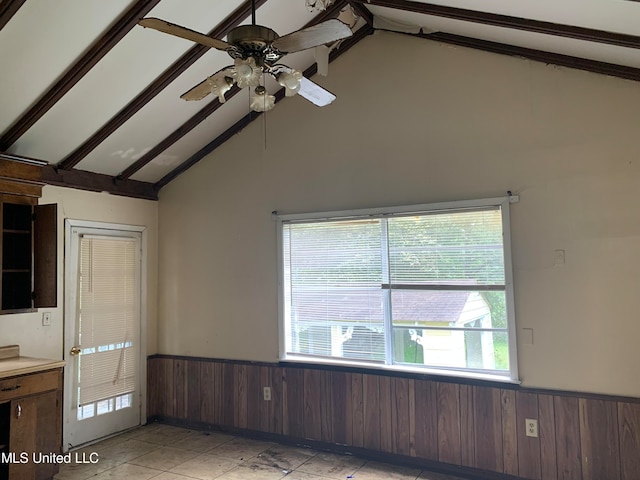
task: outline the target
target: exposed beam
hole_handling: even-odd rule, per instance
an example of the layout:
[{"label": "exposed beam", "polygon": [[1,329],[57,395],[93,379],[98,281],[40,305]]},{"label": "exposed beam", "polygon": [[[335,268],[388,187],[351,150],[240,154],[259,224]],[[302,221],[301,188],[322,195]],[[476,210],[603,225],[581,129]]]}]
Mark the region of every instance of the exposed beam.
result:
[{"label": "exposed beam", "polygon": [[127,180],[120,181],[108,175],[78,170],[64,171],[57,170],[55,166],[49,165],[46,161],[0,151],[0,184],[6,180],[18,182],[23,185],[41,188],[42,184],[54,185],[93,191],[104,191],[112,194],[144,199],[157,200],[157,191],[152,183]]},{"label": "exposed beam", "polygon": [[[117,176],[118,179],[125,179],[130,177],[179,140],[192,130],[219,108],[222,106],[218,99],[214,99],[178,128],[149,151]],[[342,8],[346,5],[346,1],[343,0],[336,3],[330,8],[315,17],[302,28],[308,27],[337,16]],[[227,100],[236,95],[241,90],[235,85],[226,95]]]},{"label": "exposed beam", "polygon": [[[152,83],[132,100],[104,125],[58,164],[59,168],[67,170],[74,167],[101,143],[113,133],[172,82],[211,49],[203,45],[196,44],[168,68]],[[241,23],[251,13],[251,1],[246,1],[220,24],[207,34],[212,37],[222,38],[233,28]],[[257,6],[262,5],[267,0],[256,0]]]},{"label": "exposed beam", "polygon": [[111,194],[151,200],[157,200],[157,188],[151,183],[132,180],[118,180],[111,176],[107,175],[74,169],[72,170],[60,170],[50,165],[43,168],[42,173],[42,181],[46,184],[98,192],[107,192]]},{"label": "exposed beam", "polygon": [[0,3],[0,31],[4,27],[20,8],[24,4],[26,0],[2,0]]},{"label": "exposed beam", "polygon": [[[237,134],[254,120],[262,114],[255,112],[250,112],[223,133],[165,176],[155,184],[156,189],[159,190],[212,152],[233,136]],[[330,55],[330,62],[334,60],[367,36],[373,33],[373,29],[368,25],[362,27],[351,37],[343,41],[338,49],[332,51]],[[312,77],[317,71],[317,65],[315,63],[303,72],[305,77]],[[284,89],[280,89],[276,94],[276,103],[284,98]]]},{"label": "exposed beam", "polygon": [[349,1],[349,3],[355,13],[364,19],[369,26],[373,27],[373,15],[365,6],[360,3],[352,1]]},{"label": "exposed beam", "polygon": [[560,24],[536,20],[446,6],[403,0],[350,0],[355,3],[385,7],[418,13],[489,25],[582,40],[631,48],[640,48],[640,36],[611,32],[576,26]]},{"label": "exposed beam", "polygon": [[640,68],[636,68],[565,55],[521,47],[440,32],[429,34],[405,34],[430,40],[472,48],[495,53],[521,57],[540,62],[573,68],[577,69],[636,81],[640,81]]},{"label": "exposed beam", "polygon": [[70,90],[136,25],[137,21],[158,4],[160,0],[139,0],[117,20],[115,24],[77,61],[65,73],[23,116],[16,121],[0,139],[0,150],[6,150],[14,143]]}]

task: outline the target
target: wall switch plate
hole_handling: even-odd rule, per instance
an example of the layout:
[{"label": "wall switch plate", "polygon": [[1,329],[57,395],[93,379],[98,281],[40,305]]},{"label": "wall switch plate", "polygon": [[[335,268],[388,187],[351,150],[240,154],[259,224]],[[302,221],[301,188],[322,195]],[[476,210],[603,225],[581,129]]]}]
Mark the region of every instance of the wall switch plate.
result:
[{"label": "wall switch plate", "polygon": [[51,324],[51,312],[43,312],[42,319],[42,325],[45,326],[50,326]]},{"label": "wall switch plate", "polygon": [[526,431],[526,436],[531,437],[538,437],[538,423],[537,419],[525,419]]},{"label": "wall switch plate", "polygon": [[263,397],[265,401],[270,401],[271,399],[271,387],[263,387]]}]

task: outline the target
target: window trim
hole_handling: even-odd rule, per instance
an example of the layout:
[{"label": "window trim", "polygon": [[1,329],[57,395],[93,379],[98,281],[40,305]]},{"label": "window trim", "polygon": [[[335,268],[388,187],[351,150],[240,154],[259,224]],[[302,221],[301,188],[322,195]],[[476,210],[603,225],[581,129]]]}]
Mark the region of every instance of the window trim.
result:
[{"label": "window trim", "polygon": [[[485,380],[519,384],[513,280],[510,216],[510,197],[495,197],[490,198],[387,207],[304,213],[282,214],[273,211],[277,226],[277,260],[279,361],[287,363],[302,363],[319,364],[413,373]],[[346,220],[350,218],[400,216],[431,212],[458,211],[490,207],[500,208],[503,232],[503,241],[507,322],[509,365],[508,375],[475,372],[471,370],[451,370],[446,367],[416,367],[405,365],[367,362],[350,360],[346,361],[323,357],[300,356],[293,354],[287,354],[286,343],[287,327],[285,317],[284,292],[284,261],[283,224],[290,223],[316,221]]]}]

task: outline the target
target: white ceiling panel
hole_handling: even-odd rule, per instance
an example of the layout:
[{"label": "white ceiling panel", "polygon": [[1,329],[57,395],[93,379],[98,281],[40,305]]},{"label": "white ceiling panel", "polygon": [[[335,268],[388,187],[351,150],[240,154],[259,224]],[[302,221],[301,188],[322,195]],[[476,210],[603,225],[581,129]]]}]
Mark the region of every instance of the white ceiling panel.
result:
[{"label": "white ceiling panel", "polygon": [[[107,29],[114,20],[134,2],[130,0],[87,0],[80,2],[76,0],[33,0],[24,3],[11,20],[0,32],[0,63],[3,67],[0,76],[0,86],[2,110],[0,117],[0,131],[4,131],[46,91],[88,47],[97,38]],[[70,11],[74,12],[73,16],[68,15]]]},{"label": "white ceiling panel", "polygon": [[[125,105],[145,88],[177,59],[195,44],[189,41],[136,26],[60,101],[43,116],[11,149],[12,153],[46,160],[52,163],[58,163],[111,118]],[[191,0],[188,8],[184,8],[184,3],[173,0],[161,2],[152,12],[195,29],[209,31],[237,7],[235,0],[216,1],[217,9],[211,9],[211,0]]]}]

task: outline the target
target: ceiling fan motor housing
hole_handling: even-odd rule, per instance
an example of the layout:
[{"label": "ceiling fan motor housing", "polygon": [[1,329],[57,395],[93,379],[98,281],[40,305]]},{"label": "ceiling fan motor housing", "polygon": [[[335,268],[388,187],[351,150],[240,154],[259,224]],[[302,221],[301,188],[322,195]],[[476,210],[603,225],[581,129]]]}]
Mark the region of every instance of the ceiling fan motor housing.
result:
[{"label": "ceiling fan motor housing", "polygon": [[258,64],[276,62],[284,55],[270,44],[280,36],[273,29],[258,25],[243,25],[235,28],[228,33],[227,40],[232,46],[228,50],[229,55],[233,58],[240,58],[245,59],[252,56]]}]

